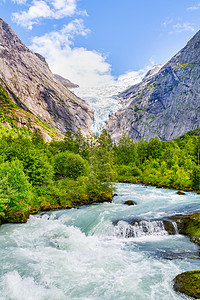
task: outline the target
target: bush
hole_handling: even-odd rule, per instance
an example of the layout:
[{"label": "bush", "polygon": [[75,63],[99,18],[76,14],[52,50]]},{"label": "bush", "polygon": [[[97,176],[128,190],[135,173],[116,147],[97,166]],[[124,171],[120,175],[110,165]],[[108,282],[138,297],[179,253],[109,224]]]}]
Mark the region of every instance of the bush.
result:
[{"label": "bush", "polygon": [[192,184],[194,188],[194,189],[199,190],[200,188],[200,166],[194,166],[193,170],[192,171]]},{"label": "bush", "polygon": [[40,151],[35,149],[31,150],[29,150],[23,154],[22,160],[25,174],[29,176],[30,182],[34,185],[39,185],[48,184],[52,181],[53,175],[53,168],[50,164],[47,156]]},{"label": "bush", "polygon": [[54,168],[56,177],[67,177],[71,178],[76,179],[80,176],[83,176],[87,174],[87,164],[85,160],[78,154],[71,153],[67,151],[66,151],[56,155],[54,161]]},{"label": "bush", "polygon": [[11,162],[5,162],[0,165],[0,185],[1,215],[3,216],[7,210],[10,211],[10,216],[16,212],[20,212],[23,216],[23,213],[28,213],[29,211],[33,196],[32,191],[32,187],[28,180],[27,176],[24,174],[23,167],[22,163],[18,160],[14,160]]}]

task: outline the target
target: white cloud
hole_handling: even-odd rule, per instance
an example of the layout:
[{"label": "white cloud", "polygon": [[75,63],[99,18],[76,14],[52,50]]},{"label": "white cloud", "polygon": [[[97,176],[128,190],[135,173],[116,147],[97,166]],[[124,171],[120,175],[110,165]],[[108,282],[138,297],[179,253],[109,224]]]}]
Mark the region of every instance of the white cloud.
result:
[{"label": "white cloud", "polygon": [[185,32],[191,32],[195,31],[194,25],[192,23],[188,22],[181,22],[181,20],[179,17],[176,23],[175,22],[172,18],[167,18],[162,24],[162,25],[168,32],[168,34],[175,34]]},{"label": "white cloud", "polygon": [[[77,0],[33,0],[31,4],[28,9],[20,12],[16,12],[12,14],[13,20],[18,24],[29,29],[32,29],[32,26],[37,23],[43,18],[61,19],[62,18],[70,16],[73,16],[76,12]],[[12,0],[18,3],[22,3],[27,0]],[[82,14],[86,14],[85,10]],[[78,12],[76,13],[81,13],[82,12]]]},{"label": "white cloud", "polygon": [[193,11],[198,10],[200,9],[200,4],[199,2],[196,6],[192,6],[187,8],[187,10]]},{"label": "white cloud", "polygon": [[178,23],[173,25],[171,31],[170,29],[169,34],[180,33],[187,31],[189,32],[193,32],[195,29],[193,25],[194,24],[188,23],[190,22],[186,22],[184,23]]},{"label": "white cloud", "polygon": [[51,32],[39,37],[34,37],[32,41],[32,45],[30,47],[33,51],[42,54],[46,59],[50,66],[53,73],[57,73],[73,82],[85,87],[97,85],[114,80],[110,73],[111,67],[106,61],[106,57],[100,53],[96,51],[90,51],[82,47],[80,48],[73,48],[73,39],[75,35],[80,35],[84,36],[88,34],[89,30],[85,28],[82,20],[74,20],[74,21],[65,26],[59,31],[55,31]]},{"label": "white cloud", "polygon": [[173,19],[169,18],[167,18],[162,24],[165,28],[169,27],[167,26],[173,23]]},{"label": "white cloud", "polygon": [[13,3],[19,4],[19,5],[27,3],[26,2],[26,0],[12,0]]}]

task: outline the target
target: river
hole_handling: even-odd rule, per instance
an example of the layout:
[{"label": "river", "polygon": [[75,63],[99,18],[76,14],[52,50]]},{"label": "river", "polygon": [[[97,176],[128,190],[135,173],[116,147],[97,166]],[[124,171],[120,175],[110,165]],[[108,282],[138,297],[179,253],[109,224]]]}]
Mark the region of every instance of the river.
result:
[{"label": "river", "polygon": [[[75,209],[50,212],[30,217],[26,224],[5,224],[0,227],[0,300],[69,300],[73,299],[92,300],[156,300],[187,299],[173,291],[172,281],[175,276],[183,271],[200,269],[199,252],[199,247],[189,241],[189,237],[177,234],[169,236],[162,225],[162,218],[176,214],[194,212],[199,210],[199,196],[194,193],[188,193],[182,196],[176,194],[176,191],[128,184],[117,184],[117,192],[118,196],[114,197],[113,203],[96,204]],[[130,206],[123,204],[125,200],[134,200],[138,205]],[[129,224],[129,220],[135,220],[134,227]]]}]

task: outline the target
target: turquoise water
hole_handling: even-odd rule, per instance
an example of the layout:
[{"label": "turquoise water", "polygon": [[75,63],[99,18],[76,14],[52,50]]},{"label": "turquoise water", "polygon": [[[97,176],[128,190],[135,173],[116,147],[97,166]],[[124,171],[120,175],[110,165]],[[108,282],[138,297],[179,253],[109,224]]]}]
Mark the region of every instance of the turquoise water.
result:
[{"label": "turquoise water", "polygon": [[[172,290],[172,279],[182,271],[200,269],[199,256],[199,247],[189,241],[187,237],[178,234],[169,236],[158,220],[171,215],[181,213],[188,213],[200,210],[200,197],[192,192],[182,196],[177,195],[175,191],[128,184],[117,184],[117,194],[112,203],[98,204],[77,209],[53,212],[30,217],[27,224],[7,224],[0,227],[0,300],[62,300],[66,299],[109,300],[150,299],[155,300],[187,299]],[[137,220],[134,230],[135,237],[126,238],[130,220]],[[126,200],[133,200],[137,202],[137,206],[127,206],[122,203]]]}]

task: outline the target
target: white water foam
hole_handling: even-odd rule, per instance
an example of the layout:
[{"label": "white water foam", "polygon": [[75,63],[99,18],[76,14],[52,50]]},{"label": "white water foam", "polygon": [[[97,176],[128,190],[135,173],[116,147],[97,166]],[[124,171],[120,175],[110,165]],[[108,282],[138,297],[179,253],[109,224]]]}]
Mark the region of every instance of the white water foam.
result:
[{"label": "white water foam", "polygon": [[165,229],[164,225],[162,221],[147,221],[143,220],[141,221],[137,221],[132,225],[124,221],[119,221],[115,227],[114,228],[115,235],[121,237],[125,238],[134,237],[153,236],[159,236],[168,235],[167,231]]},{"label": "white water foam", "polygon": [[[122,300],[144,300],[148,299],[155,300],[178,300],[183,298],[172,290],[172,281],[175,276],[183,271],[199,269],[199,259],[188,259],[186,254],[184,259],[165,259],[158,253],[171,253],[175,255],[180,252],[187,253],[198,252],[198,247],[194,244],[190,243],[188,238],[180,235],[157,235],[156,230],[152,229],[150,224],[144,224],[152,235],[135,238],[120,238],[112,233],[115,229],[112,221],[120,218],[141,217],[152,207],[158,205],[155,214],[163,212],[167,214],[174,206],[170,201],[174,191],[161,191],[152,195],[155,188],[118,184],[118,203],[94,205],[78,209],[54,212],[52,218],[47,216],[37,217],[31,217],[27,224],[9,224],[1,226],[0,235],[0,282],[1,300],[99,300],[111,300],[115,299]],[[130,207],[119,203],[124,201],[123,191],[126,191],[126,197],[137,198],[138,206]],[[185,196],[187,200],[196,205],[199,200],[191,195]],[[182,200],[177,200],[176,209],[182,208]]]}]

